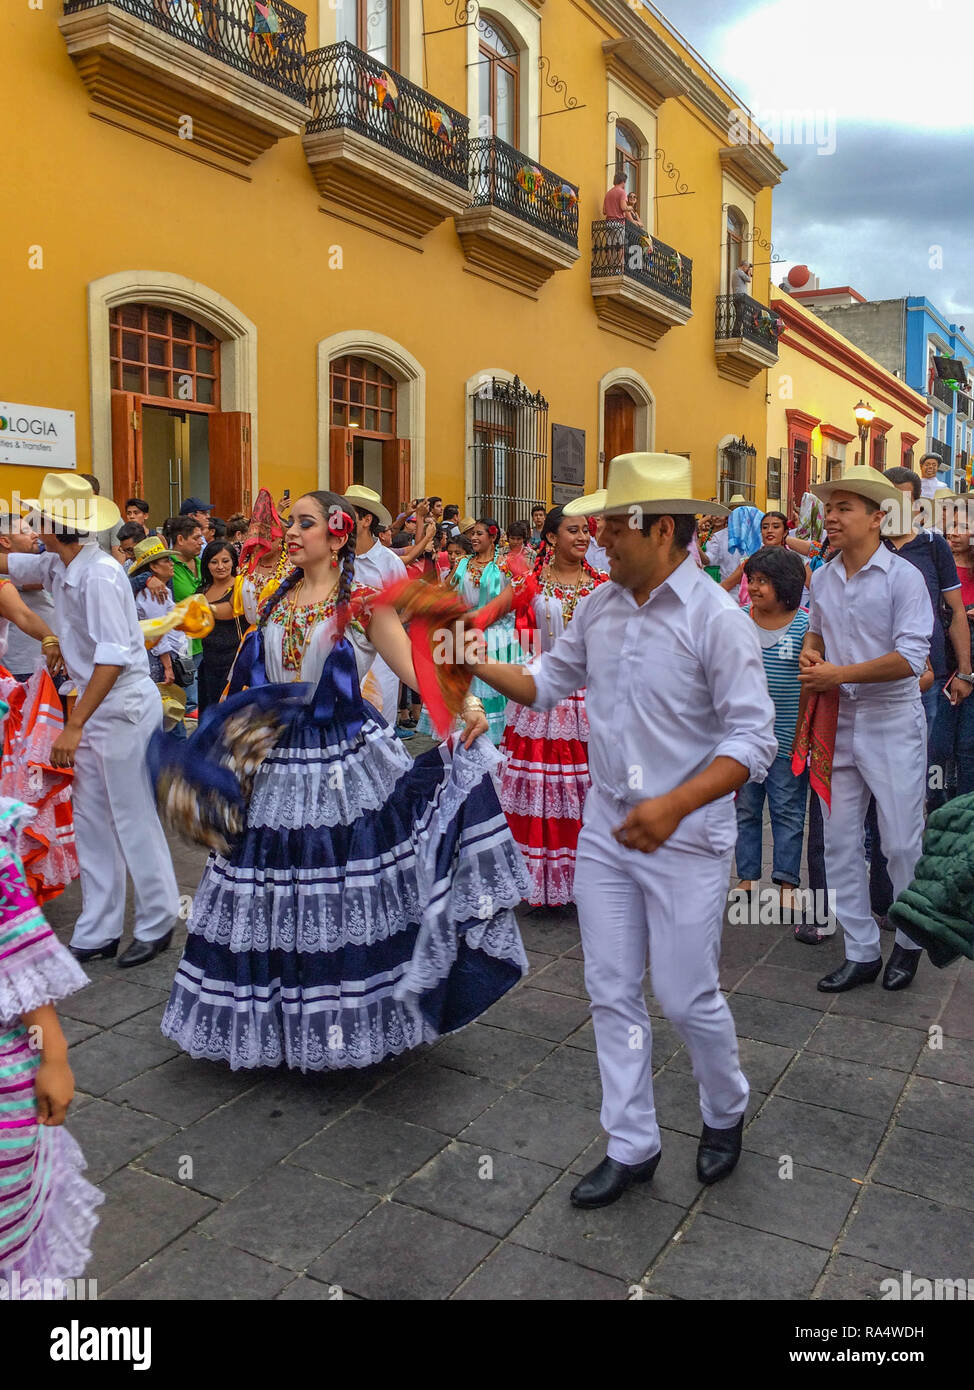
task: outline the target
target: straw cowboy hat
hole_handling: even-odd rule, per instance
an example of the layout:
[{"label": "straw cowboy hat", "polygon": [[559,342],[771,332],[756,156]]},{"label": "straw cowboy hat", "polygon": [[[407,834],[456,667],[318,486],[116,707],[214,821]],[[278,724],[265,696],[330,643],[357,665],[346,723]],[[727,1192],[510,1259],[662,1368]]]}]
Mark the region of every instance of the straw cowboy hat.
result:
[{"label": "straw cowboy hat", "polygon": [[565,516],[624,514],[637,507],[649,514],[701,514],[725,516],[729,513],[722,504],[694,498],[690,462],[685,456],[662,453],[632,453],[617,456],[611,461],[607,487],[601,506],[592,506],[593,495],[576,499],[565,505]]},{"label": "straw cowboy hat", "polygon": [[391,526],[393,518],[375,491],[360,485],[352,485],[345,494],[342,500],[348,503],[352,507],[365,511],[376,517],[384,528]]},{"label": "straw cowboy hat", "polygon": [[899,506],[902,500],[902,495],[897,487],[881,473],[869,465],[854,465],[845,469],[841,475],[828,481],[811,486],[808,490],[821,500],[826,501],[837,491],[849,492],[866,498],[880,505],[888,501],[894,502]]},{"label": "straw cowboy hat", "polygon": [[165,559],[177,559],[176,553],[166,547],[161,538],[157,536],[145,538],[134,546],[134,562],[130,567],[128,573],[130,577],[157,561]]},{"label": "straw cowboy hat", "polygon": [[[603,488],[571,500],[570,504],[565,504],[565,514],[575,516],[582,515],[586,516],[598,514],[605,510],[607,490]],[[569,513],[568,507],[572,507]]]},{"label": "straw cowboy hat", "polygon": [[176,685],[161,684],[156,687],[160,692],[163,710],[164,730],[170,731],[185,718],[186,708],[186,690]]},{"label": "straw cowboy hat", "polygon": [[47,473],[44,478],[37,498],[22,500],[22,509],[28,513],[36,513],[68,530],[89,534],[107,530],[118,524],[121,519],[120,511],[112,501],[95,495],[90,483],[78,475],[67,473]]},{"label": "straw cowboy hat", "polygon": [[461,535],[465,535],[477,525],[476,519],[468,515],[461,518],[456,524]]},{"label": "straw cowboy hat", "polygon": [[731,509],[741,506],[745,506],[749,505],[747,500],[741,493],[736,493],[729,499],[728,506]]}]

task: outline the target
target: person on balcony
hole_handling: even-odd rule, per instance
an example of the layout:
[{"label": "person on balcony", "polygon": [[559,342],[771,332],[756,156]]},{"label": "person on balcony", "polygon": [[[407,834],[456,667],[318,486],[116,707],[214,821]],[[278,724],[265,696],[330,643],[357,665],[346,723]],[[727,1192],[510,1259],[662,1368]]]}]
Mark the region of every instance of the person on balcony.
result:
[{"label": "person on balcony", "polygon": [[735,315],[733,337],[741,337],[743,328],[746,303],[753,276],[753,265],[747,261],[742,261],[732,273],[731,280],[731,289],[733,297]]},{"label": "person on balcony", "polygon": [[629,209],[626,188],[626,173],[618,170],[614,177],[613,184],[604,197],[603,206],[603,216],[606,222],[606,245],[610,261],[617,263],[619,268],[623,268],[625,241],[625,225]]}]

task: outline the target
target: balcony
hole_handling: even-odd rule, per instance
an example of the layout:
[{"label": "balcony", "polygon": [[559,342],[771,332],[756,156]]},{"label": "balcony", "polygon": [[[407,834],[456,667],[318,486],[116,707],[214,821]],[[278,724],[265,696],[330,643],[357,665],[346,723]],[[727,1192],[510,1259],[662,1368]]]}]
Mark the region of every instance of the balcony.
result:
[{"label": "balcony", "polygon": [[941,462],[941,468],[950,468],[951,458],[951,446],[943,441],[933,438],[929,444],[927,452],[937,455]]},{"label": "balcony", "polygon": [[941,403],[949,412],[953,407],[954,401],[953,399],[954,395],[953,391],[944,380],[935,375],[932,386],[932,390],[929,394],[933,400]]},{"label": "balcony", "polygon": [[206,150],[241,165],[248,165],[280,139],[300,133],[308,116],[304,72],[306,15],[292,6],[275,0],[264,19],[248,0],[64,0],[64,12],[59,24],[66,46],[93,101],[167,133],[174,148],[190,153]]},{"label": "balcony", "polygon": [[955,409],[958,418],[963,419],[970,418],[971,412],[971,397],[957,391]]},{"label": "balcony", "polygon": [[312,115],[303,138],[305,154],[327,209],[340,217],[374,229],[379,227],[411,245],[448,217],[462,211],[470,202],[468,167],[468,119],[346,41],[309,53],[307,61],[308,94]]},{"label": "balcony", "polygon": [[715,349],[718,375],[746,386],[759,372],[774,367],[778,358],[778,339],[782,323],[772,311],[747,295],[719,295],[716,301],[715,330]]},{"label": "balcony", "polygon": [[652,348],[671,327],[685,324],[691,316],[692,261],[633,223],[605,220],[592,223],[591,289],[597,314],[604,328]]},{"label": "balcony", "polygon": [[533,298],[542,284],[557,270],[569,268],[578,258],[578,189],[560,176],[538,164],[500,139],[479,137],[470,141],[470,173],[471,206],[456,218],[457,230],[466,258],[475,272]]}]

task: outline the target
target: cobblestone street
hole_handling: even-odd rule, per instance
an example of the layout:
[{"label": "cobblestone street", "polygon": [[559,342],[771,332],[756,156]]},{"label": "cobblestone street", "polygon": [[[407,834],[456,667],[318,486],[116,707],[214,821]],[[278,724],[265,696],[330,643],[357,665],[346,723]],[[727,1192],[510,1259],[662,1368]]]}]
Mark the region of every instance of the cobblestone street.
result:
[{"label": "cobblestone street", "polygon": [[[622,1299],[635,1296],[668,1299],[878,1299],[884,1278],[966,1278],[973,1246],[974,967],[965,961],[938,973],[925,961],[911,990],[893,995],[871,985],[831,999],[816,992],[815,981],[842,958],[836,940],[809,949],[779,926],[726,926],[721,980],[730,997],[752,1093],[742,1161],[732,1177],[708,1191],[696,1183],[694,1161],[701,1116],[686,1051],[650,996],[657,1109],[663,1129],[663,1158],[653,1184],[635,1188],[612,1208],[585,1213],[569,1206],[568,1190],[604,1153],[599,1121],[600,1088],[574,911],[521,913],[531,975],[475,1024],[434,1046],[361,1073],[307,1074],[238,1072],[180,1055],[158,1030],[183,937],[149,965],[122,973],[111,960],[86,966],[93,984],[60,1007],[79,1093],[68,1120],[106,1197],[87,1273],[106,1299]],[[180,892],[194,892],[204,853],[173,844]],[[48,912],[65,941],[79,900],[77,883]],[[943,1027],[943,1048],[928,1046],[928,1028]]]}]

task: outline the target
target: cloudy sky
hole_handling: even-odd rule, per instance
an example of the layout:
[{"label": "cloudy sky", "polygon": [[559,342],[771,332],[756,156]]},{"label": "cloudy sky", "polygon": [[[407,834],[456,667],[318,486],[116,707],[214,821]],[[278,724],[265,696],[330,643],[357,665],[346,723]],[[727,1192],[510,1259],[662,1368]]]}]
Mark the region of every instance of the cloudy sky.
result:
[{"label": "cloudy sky", "polygon": [[805,262],[824,285],[851,285],[870,300],[925,294],[952,320],[974,330],[974,100],[970,80],[970,56],[974,48],[974,4],[969,0],[817,0],[813,6],[790,0],[659,0],[661,10],[742,99],[774,141],[788,172],[775,192],[773,241],[785,267]]}]

